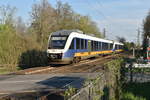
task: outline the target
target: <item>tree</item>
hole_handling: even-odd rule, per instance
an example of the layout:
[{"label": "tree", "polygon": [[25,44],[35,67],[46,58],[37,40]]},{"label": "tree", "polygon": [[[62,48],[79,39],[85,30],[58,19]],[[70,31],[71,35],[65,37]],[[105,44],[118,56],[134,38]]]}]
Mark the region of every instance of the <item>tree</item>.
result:
[{"label": "tree", "polygon": [[56,15],[57,21],[57,26],[58,30],[67,29],[75,29],[76,28],[76,24],[74,14],[75,14],[71,7],[68,3],[62,4],[62,2],[60,1],[58,1],[56,6],[56,10],[57,16]]},{"label": "tree", "polygon": [[91,20],[92,19],[88,16],[83,16],[74,12],[71,7],[68,3],[62,4],[62,2],[60,1],[58,1],[56,7],[57,17],[56,15],[57,19],[57,24],[59,28],[58,28],[59,30],[64,29],[78,29],[82,31],[87,34],[93,34],[98,37],[101,37],[101,33],[100,33],[98,28],[95,22]]},{"label": "tree", "polygon": [[16,8],[14,7],[8,6],[10,5],[4,6],[4,5],[0,7],[0,24],[6,24],[13,25],[14,21],[15,21],[14,18],[16,12]]},{"label": "tree", "polygon": [[122,43],[125,43],[126,41],[127,40],[123,37],[117,37],[117,40]]},{"label": "tree", "polygon": [[148,43],[149,41],[148,40],[150,36],[150,12],[149,12],[143,23],[143,46],[142,44],[143,48],[143,54],[145,54],[144,56],[146,57],[146,52],[147,48],[150,44]]},{"label": "tree", "polygon": [[55,27],[56,21],[55,16],[55,12],[53,8],[51,6],[47,0],[41,0],[40,4],[35,4],[33,5],[31,15],[32,20],[31,24],[32,23],[31,27],[33,31],[33,33],[37,34],[37,41],[40,43],[45,43],[47,40],[49,33],[52,32],[54,27]]},{"label": "tree", "polygon": [[25,34],[27,30],[27,28],[21,17],[18,17],[16,21],[16,26],[15,24],[16,32],[19,36],[20,35],[25,35]]}]

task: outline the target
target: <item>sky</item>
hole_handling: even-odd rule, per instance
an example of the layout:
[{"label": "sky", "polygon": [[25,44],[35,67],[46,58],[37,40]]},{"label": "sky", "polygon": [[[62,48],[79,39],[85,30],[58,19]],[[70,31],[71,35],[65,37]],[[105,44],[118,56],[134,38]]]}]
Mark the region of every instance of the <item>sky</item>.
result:
[{"label": "sky", "polygon": [[[92,20],[96,22],[101,32],[102,32],[104,27],[106,30],[106,37],[113,40],[116,39],[117,36],[121,37],[125,37],[127,41],[134,42],[138,41],[137,40],[137,29],[140,28],[142,35],[142,27],[143,21],[147,15],[150,9],[150,0],[59,0],[61,1],[64,3],[69,3],[74,11],[82,15],[86,15],[90,16]],[[17,9],[17,16],[21,16],[24,20],[24,21],[28,23],[30,20],[30,13],[32,9],[32,5],[35,3],[39,3],[41,1],[39,0],[0,0],[0,6],[2,5],[6,5],[15,6]],[[57,0],[49,0],[49,2],[54,8]]]}]

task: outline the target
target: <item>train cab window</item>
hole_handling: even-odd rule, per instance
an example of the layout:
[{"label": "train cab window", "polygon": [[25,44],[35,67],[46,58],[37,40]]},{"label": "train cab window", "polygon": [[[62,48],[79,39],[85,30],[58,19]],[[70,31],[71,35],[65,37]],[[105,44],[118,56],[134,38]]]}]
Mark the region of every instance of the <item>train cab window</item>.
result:
[{"label": "train cab window", "polygon": [[50,40],[49,41],[49,47],[47,48],[56,49],[64,49],[66,42],[68,37],[66,36],[51,36]]},{"label": "train cab window", "polygon": [[74,39],[73,39],[69,48],[70,49],[74,49]]},{"label": "train cab window", "polygon": [[80,49],[80,41],[82,41],[78,38],[76,38],[76,49]]}]

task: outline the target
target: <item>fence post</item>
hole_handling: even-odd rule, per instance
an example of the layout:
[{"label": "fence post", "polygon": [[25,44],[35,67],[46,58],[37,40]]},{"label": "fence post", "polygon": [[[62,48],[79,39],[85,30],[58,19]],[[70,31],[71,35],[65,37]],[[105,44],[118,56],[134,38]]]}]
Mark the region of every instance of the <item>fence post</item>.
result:
[{"label": "fence post", "polygon": [[132,62],[129,66],[130,72],[130,82],[133,82],[133,64]]}]

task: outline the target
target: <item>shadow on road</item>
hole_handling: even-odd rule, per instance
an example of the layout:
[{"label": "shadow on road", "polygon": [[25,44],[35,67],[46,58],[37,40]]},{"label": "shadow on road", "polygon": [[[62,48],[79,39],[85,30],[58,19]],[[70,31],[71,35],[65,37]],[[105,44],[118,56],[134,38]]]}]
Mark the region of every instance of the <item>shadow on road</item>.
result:
[{"label": "shadow on road", "polygon": [[[62,88],[66,88],[70,85],[74,85],[80,88],[81,87],[83,82],[85,79],[84,78],[76,77],[71,77],[65,76],[59,77],[61,76],[57,77],[56,76],[51,78],[50,78],[40,82],[37,82],[37,84],[44,85],[48,87],[56,88],[60,88],[58,89]],[[79,84],[74,84],[77,82]]]}]

